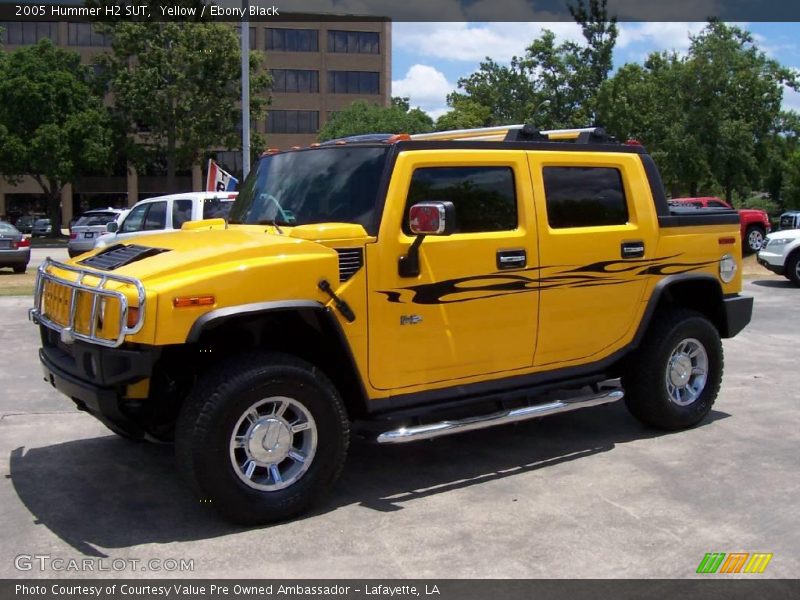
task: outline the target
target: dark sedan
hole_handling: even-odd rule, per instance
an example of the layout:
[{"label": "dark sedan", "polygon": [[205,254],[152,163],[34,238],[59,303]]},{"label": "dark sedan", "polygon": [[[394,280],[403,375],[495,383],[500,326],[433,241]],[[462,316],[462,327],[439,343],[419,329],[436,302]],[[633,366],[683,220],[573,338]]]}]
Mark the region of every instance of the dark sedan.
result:
[{"label": "dark sedan", "polygon": [[18,229],[9,223],[0,221],[0,268],[5,267],[12,267],[15,273],[24,273],[30,260],[30,240],[23,235]]}]

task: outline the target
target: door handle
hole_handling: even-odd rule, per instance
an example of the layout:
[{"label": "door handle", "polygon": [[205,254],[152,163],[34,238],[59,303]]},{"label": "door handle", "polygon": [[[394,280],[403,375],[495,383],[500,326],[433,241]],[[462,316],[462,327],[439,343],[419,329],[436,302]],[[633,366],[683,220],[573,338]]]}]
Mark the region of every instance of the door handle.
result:
[{"label": "door handle", "polygon": [[643,257],[645,253],[645,246],[644,241],[640,240],[635,241],[623,242],[621,245],[621,258],[626,259]]},{"label": "door handle", "polygon": [[506,250],[498,251],[496,261],[498,270],[503,270],[523,268],[526,266],[526,249],[518,249],[516,250]]}]

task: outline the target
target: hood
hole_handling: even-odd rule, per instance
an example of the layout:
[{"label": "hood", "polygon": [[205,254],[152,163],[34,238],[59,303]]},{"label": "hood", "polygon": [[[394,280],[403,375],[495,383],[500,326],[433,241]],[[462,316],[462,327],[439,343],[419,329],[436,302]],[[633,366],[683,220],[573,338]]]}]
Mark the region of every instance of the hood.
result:
[{"label": "hood", "polygon": [[177,278],[191,271],[220,268],[239,269],[279,261],[292,261],[301,258],[321,258],[336,259],[336,251],[313,241],[270,233],[266,226],[233,226],[228,228],[216,227],[178,231],[137,237],[122,243],[97,249],[88,256],[84,255],[75,261],[78,265],[136,278],[142,281],[150,281]]},{"label": "hood", "polygon": [[780,230],[766,235],[766,240],[779,239],[800,239],[800,229],[793,229],[791,230]]}]

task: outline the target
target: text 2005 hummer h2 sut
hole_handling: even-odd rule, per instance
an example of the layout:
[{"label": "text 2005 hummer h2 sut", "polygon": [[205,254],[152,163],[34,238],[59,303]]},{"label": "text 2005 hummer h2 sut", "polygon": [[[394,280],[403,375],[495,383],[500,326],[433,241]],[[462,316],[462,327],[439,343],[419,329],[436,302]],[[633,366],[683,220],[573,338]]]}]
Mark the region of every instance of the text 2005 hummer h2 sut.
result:
[{"label": "text 2005 hummer h2 sut", "polygon": [[251,524],[285,518],[306,509],[341,473],[353,428],[373,434],[379,443],[402,443],[624,400],[631,412],[648,425],[673,430],[693,426],[707,415],[719,390],[724,363],[720,338],[735,336],[750,320],[753,299],[739,295],[741,243],[737,213],[669,207],[654,163],[641,146],[617,144],[597,128],[540,132],[528,125],[409,136],[357,136],[309,148],[265,154],[243,186],[227,223],[221,219],[187,223],[181,231],[111,246],[67,264],[48,260],[39,268],[32,319],[40,325],[45,379],[121,436],[175,441],[178,465],[201,496],[232,520]]}]

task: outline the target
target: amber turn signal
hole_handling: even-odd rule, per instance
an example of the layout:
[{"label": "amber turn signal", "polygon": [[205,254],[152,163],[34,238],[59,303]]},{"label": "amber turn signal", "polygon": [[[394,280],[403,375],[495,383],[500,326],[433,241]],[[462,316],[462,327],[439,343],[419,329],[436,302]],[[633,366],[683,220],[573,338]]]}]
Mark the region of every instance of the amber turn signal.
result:
[{"label": "amber turn signal", "polygon": [[176,308],[180,308],[200,306],[207,306],[215,304],[215,297],[212,295],[206,295],[204,296],[197,296],[177,297],[173,299],[173,306]]}]

